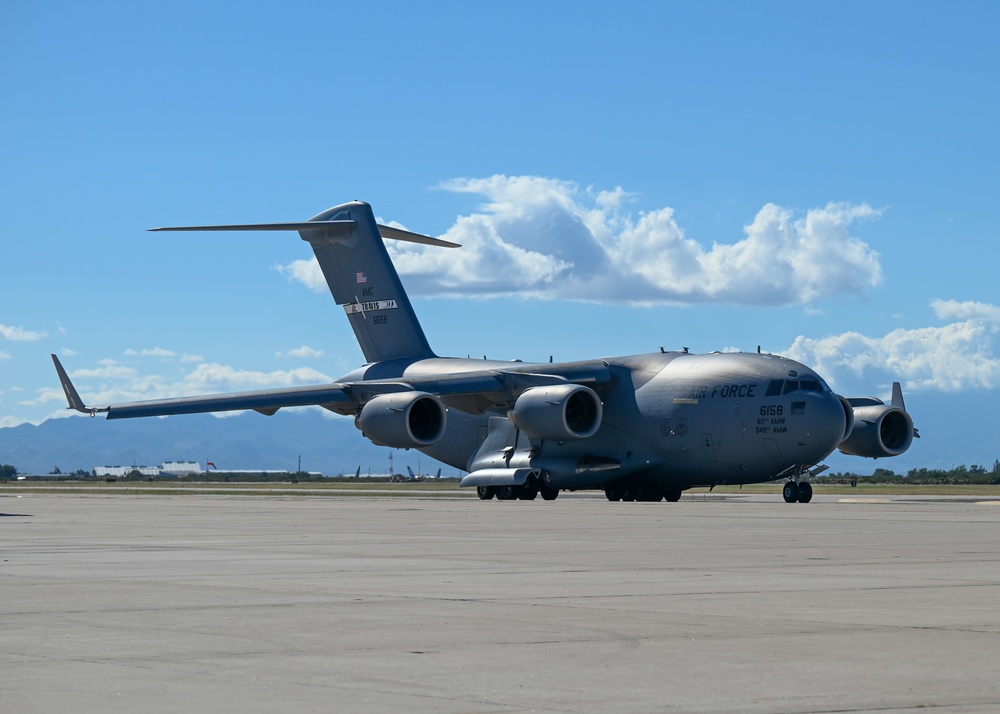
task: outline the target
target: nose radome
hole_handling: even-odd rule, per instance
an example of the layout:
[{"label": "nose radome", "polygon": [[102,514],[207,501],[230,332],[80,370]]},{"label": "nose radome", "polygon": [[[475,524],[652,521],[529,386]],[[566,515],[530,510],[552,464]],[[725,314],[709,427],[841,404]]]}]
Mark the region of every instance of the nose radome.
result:
[{"label": "nose radome", "polygon": [[809,425],[812,439],[812,445],[819,449],[825,450],[827,454],[832,453],[848,434],[848,420],[847,413],[840,397],[832,392],[824,392],[817,401],[816,408],[816,414]]}]

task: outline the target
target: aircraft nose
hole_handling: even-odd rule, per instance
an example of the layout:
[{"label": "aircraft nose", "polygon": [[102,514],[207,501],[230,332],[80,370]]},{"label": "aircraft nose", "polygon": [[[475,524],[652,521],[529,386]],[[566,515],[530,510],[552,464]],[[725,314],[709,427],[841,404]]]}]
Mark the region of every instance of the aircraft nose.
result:
[{"label": "aircraft nose", "polygon": [[[844,404],[840,397],[831,391],[818,394],[814,404],[806,403],[805,415],[808,421],[808,437],[817,451],[821,450],[825,451],[823,458],[834,451],[849,433],[848,426],[848,415]],[[813,410],[812,418],[809,418],[808,408]]]}]

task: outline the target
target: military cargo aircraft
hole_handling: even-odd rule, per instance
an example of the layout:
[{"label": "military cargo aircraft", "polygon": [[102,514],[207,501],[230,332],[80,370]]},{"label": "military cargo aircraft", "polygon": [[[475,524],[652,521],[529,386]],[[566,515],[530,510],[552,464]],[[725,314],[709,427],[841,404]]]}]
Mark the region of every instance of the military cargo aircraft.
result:
[{"label": "military cargo aircraft", "polygon": [[84,403],[55,354],[52,358],[71,409],[112,419],[251,409],[270,416],[282,408],[314,405],[355,418],[356,427],[375,444],[418,451],[467,473],[460,486],[476,488],[481,499],[554,500],[562,490],[602,489],[610,501],[677,501],[686,488],[784,480],[784,501],[809,503],[813,491],[807,478],[827,468],[822,463],[834,450],[869,458],[897,456],[908,449],[917,434],[897,382],[889,405],[870,397],[848,399],[836,394],[813,369],[785,357],[760,352],[693,354],[685,350],[559,363],[527,363],[439,357],[431,349],[384,245],[385,238],[449,247],[457,244],[378,224],[368,203],[353,202],[331,208],[305,222],[160,228],[175,231],[296,231],[312,247],[336,303],[344,308],[367,363],[332,384],[91,406]]},{"label": "military cargo aircraft", "polygon": [[[414,472],[410,466],[406,466],[408,472],[407,481],[415,482],[424,480],[425,476],[422,474],[418,474]],[[427,478],[441,479],[441,469],[439,468],[436,474],[432,478],[429,474],[425,477]]]}]

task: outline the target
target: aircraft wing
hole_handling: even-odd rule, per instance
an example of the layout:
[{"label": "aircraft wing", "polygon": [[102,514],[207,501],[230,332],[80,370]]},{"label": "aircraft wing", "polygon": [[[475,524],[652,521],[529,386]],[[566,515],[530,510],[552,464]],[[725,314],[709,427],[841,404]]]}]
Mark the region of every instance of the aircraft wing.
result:
[{"label": "aircraft wing", "polygon": [[130,418],[241,410],[254,410],[266,415],[274,415],[280,408],[317,405],[342,414],[354,414],[368,401],[378,395],[409,391],[423,391],[440,397],[451,406],[467,411],[481,413],[494,406],[509,406],[519,394],[529,387],[565,383],[598,384],[610,381],[610,374],[603,362],[562,365],[552,373],[540,373],[528,371],[484,370],[461,373],[437,374],[407,378],[369,380],[287,388],[162,399],[95,406],[84,403],[57,356],[53,354],[52,358],[70,408],[92,416],[104,412],[108,419]]},{"label": "aircraft wing", "polygon": [[252,409],[270,416],[283,407],[321,405],[332,409],[335,405],[348,404],[353,400],[346,385],[334,384],[232,393],[142,401],[96,406],[87,405],[83,402],[56,355],[51,355],[70,408],[93,416],[99,413],[106,413],[108,419],[129,418]]},{"label": "aircraft wing", "polygon": [[272,415],[283,407],[318,405],[329,406],[351,401],[340,384],[285,389],[256,391],[144,401],[109,405],[105,408],[88,411],[107,411],[107,419],[113,419],[252,409],[267,415]]}]

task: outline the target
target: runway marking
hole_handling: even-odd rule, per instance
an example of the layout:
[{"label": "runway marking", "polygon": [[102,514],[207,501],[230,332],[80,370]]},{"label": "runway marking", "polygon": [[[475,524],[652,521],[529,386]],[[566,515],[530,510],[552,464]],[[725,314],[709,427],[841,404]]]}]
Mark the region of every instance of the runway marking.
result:
[{"label": "runway marking", "polygon": [[891,502],[890,499],[880,498],[844,498],[838,500],[839,503],[860,504],[886,504]]},{"label": "runway marking", "polygon": [[975,505],[983,505],[996,506],[1000,506],[1000,501],[992,500],[994,501],[981,501],[975,502]]}]

